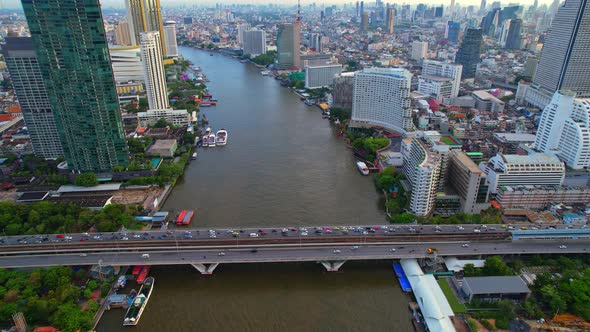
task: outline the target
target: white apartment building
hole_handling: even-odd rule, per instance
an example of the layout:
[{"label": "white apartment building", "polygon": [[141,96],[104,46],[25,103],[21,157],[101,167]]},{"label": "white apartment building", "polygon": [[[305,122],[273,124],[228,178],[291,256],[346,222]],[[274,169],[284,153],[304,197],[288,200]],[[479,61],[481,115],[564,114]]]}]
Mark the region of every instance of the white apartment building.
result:
[{"label": "white apartment building", "polygon": [[327,64],[329,65],[309,66],[305,66],[305,88],[310,89],[314,89],[319,88],[326,87],[330,86],[333,82],[335,77],[339,75],[342,71],[342,64]]},{"label": "white apartment building", "polygon": [[406,139],[402,149],[402,153],[404,161],[403,171],[412,187],[410,202],[410,211],[417,216],[423,216],[427,215],[434,209],[436,196],[438,189],[441,166],[441,157],[439,153],[432,150],[425,138],[415,138],[411,139]]},{"label": "white apartment building", "polygon": [[266,32],[262,30],[253,29],[249,30],[243,32],[243,50],[244,54],[249,54],[254,56],[266,53]]},{"label": "white apartment building", "polygon": [[162,118],[166,119],[166,121],[174,125],[180,125],[178,126],[188,125],[190,122],[190,114],[185,110],[158,109],[151,109],[145,112],[137,112],[139,126],[144,127],[155,124],[159,120]]},{"label": "white apartment building", "polygon": [[546,152],[555,151],[558,149],[562,130],[566,119],[570,116],[575,97],[575,93],[568,91],[558,91],[553,96],[550,103],[544,108],[536,135],[536,139],[533,147],[540,152]]},{"label": "white apartment building", "polygon": [[412,49],[411,58],[414,60],[419,61],[427,58],[428,46],[428,42],[424,41],[414,41],[412,44]]},{"label": "white apartment building", "polygon": [[[450,79],[451,87],[450,93],[447,94],[441,97],[448,98],[454,98],[458,96],[460,88],[462,68],[462,65],[458,64],[442,62],[443,61],[424,60],[422,64],[422,76],[433,79],[446,78]],[[419,92],[422,92],[419,84]],[[447,93],[445,89],[443,93]]]},{"label": "white apartment building", "polygon": [[500,186],[548,185],[561,185],[565,176],[565,164],[554,155],[543,153],[536,153],[528,155],[506,155],[499,153],[490,159],[488,163],[481,163],[480,167],[487,175],[487,182],[490,194],[496,194]]},{"label": "white apartment building", "polygon": [[120,83],[132,81],[137,81],[144,82],[144,71],[141,60],[141,52],[140,47],[134,46],[129,47],[110,47],[109,52],[115,81]]},{"label": "white apartment building", "polygon": [[425,95],[431,96],[436,99],[439,103],[443,102],[444,98],[450,98],[452,93],[453,88],[453,84],[452,79],[444,77],[428,75],[420,75],[418,78],[418,89],[417,91]]},{"label": "white apartment building", "polygon": [[166,57],[178,57],[178,49],[176,37],[176,21],[166,21],[164,24],[163,29],[166,53]]},{"label": "white apartment building", "polygon": [[356,73],[354,79],[352,120],[356,124],[363,124],[371,126],[379,126],[390,129],[405,135],[409,131],[413,131],[412,114],[410,94],[411,74],[409,71],[399,68],[368,68]]},{"label": "white apartment building", "polygon": [[167,88],[163,63],[162,48],[160,44],[161,40],[157,31],[150,32],[144,32],[140,33],[141,52],[142,63],[144,70],[144,76],[149,107],[149,109],[155,110],[162,109],[168,109],[169,105],[167,93]]}]

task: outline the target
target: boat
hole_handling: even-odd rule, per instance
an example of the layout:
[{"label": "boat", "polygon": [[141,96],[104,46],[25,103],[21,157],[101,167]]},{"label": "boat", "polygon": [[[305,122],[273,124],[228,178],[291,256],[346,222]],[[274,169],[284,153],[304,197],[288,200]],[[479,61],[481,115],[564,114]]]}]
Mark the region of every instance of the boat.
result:
[{"label": "boat", "polygon": [[120,289],[124,288],[127,282],[126,276],[123,275],[119,277],[116,283],[115,289]]},{"label": "boat", "polygon": [[145,308],[146,307],[154,287],[155,280],[152,276],[145,279],[145,280],[137,295],[133,300],[126,313],[123,323],[124,326],[132,326],[137,325]]},{"label": "boat", "polygon": [[267,76],[271,73],[268,71],[262,71],[261,74],[263,76]]},{"label": "boat", "polygon": [[216,145],[218,146],[222,146],[226,145],[227,141],[227,131],[223,128],[222,128],[216,132]]},{"label": "boat", "polygon": [[191,157],[191,160],[196,160],[197,158],[197,152],[194,152]]},{"label": "boat", "polygon": [[207,135],[207,136],[212,133],[212,129],[209,127],[207,127],[205,131],[205,135]]},{"label": "boat", "polygon": [[211,56],[213,56],[213,53],[208,54]]},{"label": "boat", "polygon": [[208,146],[210,147],[214,147],[216,144],[216,138],[215,134],[211,133],[209,136],[208,141]]},{"label": "boat", "polygon": [[190,224],[194,216],[194,211],[190,210],[182,210],[176,219],[175,224],[179,226],[186,226]]},{"label": "boat", "polygon": [[369,174],[369,170],[365,163],[366,162],[358,161],[356,162],[358,170],[365,176]]},{"label": "boat", "polygon": [[314,104],[313,101],[309,100],[305,100],[304,103],[304,104],[308,106],[312,106]]},{"label": "boat", "polygon": [[207,147],[208,145],[208,135],[204,135],[202,138],[201,142],[203,147]]},{"label": "boat", "polygon": [[212,106],[212,104],[207,102],[201,102],[199,105],[199,107],[208,107]]}]

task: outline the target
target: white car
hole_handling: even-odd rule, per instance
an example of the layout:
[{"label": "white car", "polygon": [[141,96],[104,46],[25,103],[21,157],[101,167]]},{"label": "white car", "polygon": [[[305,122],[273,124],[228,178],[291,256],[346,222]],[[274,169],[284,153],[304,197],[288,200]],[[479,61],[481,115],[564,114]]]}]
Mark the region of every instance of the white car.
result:
[{"label": "white car", "polygon": [[124,237],[120,240],[126,241],[130,239],[128,237]]},{"label": "white car", "polygon": [[473,232],[475,233],[479,233],[482,232],[478,229],[474,229]]},{"label": "white car", "polygon": [[303,232],[302,231],[301,236],[308,236],[308,232]]},{"label": "white car", "polygon": [[255,238],[259,236],[257,233],[250,233],[249,236],[253,238]]},{"label": "white car", "polygon": [[396,250],[395,248],[392,248],[388,251],[393,252],[397,251]]},{"label": "white car", "polygon": [[564,245],[561,245],[560,244],[559,249],[565,249],[568,248]]},{"label": "white car", "polygon": [[218,256],[225,256],[225,252],[220,252],[219,251]]},{"label": "white car", "polygon": [[337,249],[336,249],[332,251],[334,252],[333,253],[337,254],[341,253],[341,251]]},{"label": "white car", "polygon": [[460,226],[458,226],[458,230],[463,231],[464,229],[464,227]]},{"label": "white car", "polygon": [[132,237],[136,238],[140,238],[142,236],[138,234],[136,234]]},{"label": "white car", "polygon": [[352,246],[351,249],[354,250],[359,249],[359,246]]},{"label": "white car", "polygon": [[98,236],[94,236],[93,239],[98,240],[102,239],[101,238],[101,237],[97,235]]},{"label": "white car", "polygon": [[466,243],[461,246],[464,248],[465,248],[469,247],[469,244]]}]

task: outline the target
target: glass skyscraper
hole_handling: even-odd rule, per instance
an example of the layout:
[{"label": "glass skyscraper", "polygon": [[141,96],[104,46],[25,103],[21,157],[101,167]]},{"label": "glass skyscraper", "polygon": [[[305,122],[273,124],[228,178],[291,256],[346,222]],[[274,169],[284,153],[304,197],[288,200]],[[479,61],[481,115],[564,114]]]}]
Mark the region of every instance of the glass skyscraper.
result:
[{"label": "glass skyscraper", "polygon": [[459,48],[456,58],[455,63],[463,65],[462,79],[474,78],[476,73],[477,65],[481,60],[480,57],[483,44],[482,29],[467,29],[461,45]]},{"label": "glass skyscraper", "polygon": [[69,168],[77,172],[107,172],[112,170],[114,166],[124,166],[128,164],[128,153],[109,55],[99,0],[21,0],[35,46],[40,70],[44,80],[48,96],[55,116],[56,124]]}]

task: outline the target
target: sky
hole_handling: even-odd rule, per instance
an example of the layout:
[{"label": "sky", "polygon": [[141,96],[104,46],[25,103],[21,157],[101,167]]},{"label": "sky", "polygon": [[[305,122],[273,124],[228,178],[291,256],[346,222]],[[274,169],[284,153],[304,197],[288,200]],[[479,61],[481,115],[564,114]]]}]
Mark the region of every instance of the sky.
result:
[{"label": "sky", "polygon": [[[161,0],[162,7],[175,7],[184,4],[191,6],[196,3],[204,5],[217,3],[228,4],[266,4],[270,3],[283,5],[296,4],[296,0],[280,0],[276,1],[262,0],[208,0],[204,1],[170,0]],[[389,0],[381,0],[385,3],[389,2],[392,4],[396,3],[403,4],[409,3],[414,4],[422,3],[429,4],[441,4],[450,5],[450,0],[440,1],[442,0],[405,0],[401,1]],[[300,0],[303,5],[315,2],[317,5],[326,4],[338,4],[351,3],[357,1],[345,0]],[[124,8],[124,0],[101,0],[103,7]],[[21,8],[20,0],[4,0],[4,8]],[[534,0],[524,0],[516,1],[505,0],[501,2],[503,6],[512,3],[520,3],[526,6],[532,5]],[[480,5],[481,0],[457,0],[456,3],[463,5]],[[550,4],[553,0],[539,0],[539,4],[545,3]],[[487,0],[488,6],[495,0]],[[369,2],[372,0],[368,0],[364,2]]]}]

